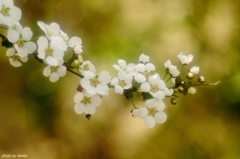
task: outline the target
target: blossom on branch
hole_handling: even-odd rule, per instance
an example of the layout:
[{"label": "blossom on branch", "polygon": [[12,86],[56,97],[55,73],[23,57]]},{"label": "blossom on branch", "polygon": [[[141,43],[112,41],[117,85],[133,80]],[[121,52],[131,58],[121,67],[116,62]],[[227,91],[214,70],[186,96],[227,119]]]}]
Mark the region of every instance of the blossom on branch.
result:
[{"label": "blossom on branch", "polygon": [[35,43],[30,41],[33,35],[33,34],[30,28],[28,27],[26,27],[22,29],[21,28],[20,26],[18,30],[9,29],[7,37],[10,42],[14,44],[14,46],[18,53],[20,57],[25,57],[32,53],[36,50],[36,45]]},{"label": "blossom on branch", "polygon": [[16,22],[19,21],[21,18],[22,14],[20,9],[14,6],[13,0],[0,0],[0,24],[6,25],[9,26],[13,25],[15,21]]},{"label": "blossom on branch", "polygon": [[9,48],[6,53],[6,54],[9,58],[9,61],[11,65],[15,67],[18,67],[22,66],[22,62],[27,62],[28,58],[27,56],[25,57],[20,57],[18,53],[15,52],[17,51],[13,48]]}]

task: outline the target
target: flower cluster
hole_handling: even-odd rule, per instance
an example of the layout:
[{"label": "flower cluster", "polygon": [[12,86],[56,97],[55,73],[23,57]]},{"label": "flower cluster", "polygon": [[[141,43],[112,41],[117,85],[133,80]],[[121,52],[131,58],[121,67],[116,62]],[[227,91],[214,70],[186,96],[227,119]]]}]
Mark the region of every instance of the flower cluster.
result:
[{"label": "flower cluster", "polygon": [[[109,88],[113,88],[115,93],[124,95],[126,99],[131,101],[134,107],[131,112],[133,117],[137,117],[142,118],[148,128],[152,128],[157,123],[161,124],[166,121],[167,115],[164,111],[166,106],[162,100],[169,97],[172,104],[176,104],[176,100],[179,94],[192,94],[196,93],[195,86],[202,85],[217,85],[218,83],[205,83],[203,76],[198,76],[199,71],[199,67],[194,66],[189,69],[186,75],[183,75],[183,67],[186,67],[193,59],[193,55],[178,54],[178,58],[182,67],[180,72],[168,59],[164,64],[166,73],[163,79],[155,70],[155,65],[150,62],[150,57],[142,53],[137,64],[131,63],[127,64],[126,60],[118,59],[118,65],[113,65],[114,69],[118,71],[117,75],[112,78],[107,71],[96,72],[95,66],[89,61],[84,61],[82,57],[82,39],[76,36],[69,38],[67,34],[61,30],[59,25],[55,22],[48,24],[38,20],[37,24],[44,33],[44,36],[39,36],[36,42],[32,41],[33,33],[29,27],[23,27],[19,21],[21,18],[21,10],[13,5],[13,0],[0,0],[0,26],[7,29],[7,36],[0,34],[2,40],[2,45],[9,49],[5,52],[9,59],[10,64],[16,67],[20,67],[22,63],[28,61],[28,55],[32,54],[38,61],[47,65],[43,71],[43,75],[49,78],[51,82],[56,82],[61,77],[65,76],[68,71],[80,77],[77,90],[79,90],[74,97],[74,109],[77,114],[85,114],[88,119],[96,113],[96,109],[102,102],[102,98],[108,95]],[[133,101],[135,97],[141,98],[145,106],[140,108],[136,107]],[[72,55],[70,59],[66,60],[65,56],[70,50]],[[167,86],[168,80],[172,80],[172,86]],[[165,80],[168,75],[169,79]]]},{"label": "flower cluster", "polygon": [[44,70],[44,75],[49,78],[51,82],[55,82],[61,77],[65,76],[67,70],[65,66],[63,66],[64,62],[64,55],[68,48],[74,49],[73,50],[73,55],[80,55],[82,52],[82,40],[78,37],[73,37],[69,39],[68,35],[61,30],[59,25],[58,24],[54,22],[49,25],[44,23],[45,22],[38,21],[38,24],[40,28],[44,31],[45,35],[46,36],[42,36],[37,40],[38,50],[37,48],[38,55],[37,53],[38,58],[44,60],[42,61],[48,65]]}]

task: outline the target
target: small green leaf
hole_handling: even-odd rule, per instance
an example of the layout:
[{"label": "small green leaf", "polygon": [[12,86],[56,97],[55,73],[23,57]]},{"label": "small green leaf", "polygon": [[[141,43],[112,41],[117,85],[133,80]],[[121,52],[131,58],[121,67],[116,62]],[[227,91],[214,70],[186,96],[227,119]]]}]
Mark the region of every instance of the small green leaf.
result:
[{"label": "small green leaf", "polygon": [[148,92],[143,92],[142,95],[144,100],[152,99],[154,97]]}]

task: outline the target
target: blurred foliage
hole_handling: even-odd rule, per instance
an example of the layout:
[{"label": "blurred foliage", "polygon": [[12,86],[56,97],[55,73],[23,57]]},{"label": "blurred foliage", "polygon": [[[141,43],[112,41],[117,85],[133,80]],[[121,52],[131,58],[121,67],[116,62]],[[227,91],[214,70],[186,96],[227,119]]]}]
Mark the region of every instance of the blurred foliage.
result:
[{"label": "blurred foliage", "polygon": [[[111,64],[116,64],[118,59],[125,59],[129,62],[137,62],[139,55],[143,52],[149,55],[151,60],[156,66],[162,76],[164,72],[163,63],[169,59],[174,63],[178,65],[177,55],[181,52],[194,55],[194,59],[190,66],[196,65],[200,67],[200,73],[210,82],[222,81],[218,86],[204,87],[198,87],[196,95],[181,96],[177,104],[173,107],[166,98],[168,119],[163,125],[157,125],[152,129],[147,129],[141,119],[132,118],[130,112],[132,105],[122,96],[113,94],[112,89],[109,95],[97,109],[97,113],[88,121],[84,115],[78,116],[73,109],[73,97],[79,82],[79,78],[69,73],[56,83],[51,83],[42,73],[44,66],[32,58],[20,68],[14,68],[9,64],[8,59],[5,55],[6,49],[0,47],[0,75],[1,79],[0,90],[0,154],[26,154],[32,159],[73,159],[77,158],[92,159],[133,159],[137,158],[162,159],[240,159],[240,126],[240,24],[240,0],[200,0],[196,1],[190,0],[181,0],[177,1],[171,0],[124,0],[120,1],[98,0],[87,1],[47,0],[38,1],[30,0],[15,0],[15,4],[22,10],[22,17],[21,24],[32,28],[36,38],[43,34],[36,22],[40,20],[48,23],[57,22],[69,36],[79,36],[83,39],[84,59],[92,61],[99,72],[104,69],[109,70],[112,76],[116,75]],[[6,34],[5,30],[0,29],[1,34]],[[136,105],[140,106],[144,104],[136,101]]]}]

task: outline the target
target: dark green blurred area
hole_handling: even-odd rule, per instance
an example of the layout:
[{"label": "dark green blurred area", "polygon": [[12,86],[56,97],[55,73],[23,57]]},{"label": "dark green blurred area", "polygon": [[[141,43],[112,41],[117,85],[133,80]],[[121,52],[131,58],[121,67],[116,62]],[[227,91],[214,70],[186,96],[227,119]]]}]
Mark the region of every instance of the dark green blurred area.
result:
[{"label": "dark green blurred area", "polygon": [[[176,66],[178,62],[177,55],[181,52],[194,55],[194,59],[190,66],[200,66],[200,74],[204,76],[207,82],[222,81],[218,86],[198,87],[196,95],[181,96],[176,106],[172,106],[169,101],[165,100],[168,117],[166,122],[151,129],[146,128],[142,120],[131,117],[132,104],[123,97],[110,91],[110,95],[103,99],[103,103],[98,107],[95,115],[88,121],[84,115],[77,115],[74,111],[73,97],[80,79],[72,74],[68,73],[56,83],[51,83],[42,73],[44,66],[30,56],[29,61],[19,68],[15,68],[10,65],[5,53],[6,48],[0,48],[0,75],[1,79],[0,90],[0,155],[7,154],[28,154],[28,158],[37,159],[133,159],[240,159],[240,153],[240,4],[239,0],[201,0],[197,1],[185,0],[176,1],[172,0],[124,0],[120,1],[94,0],[90,1],[44,0],[40,1],[28,0],[15,0],[15,4],[22,10],[22,16],[21,25],[31,27],[35,36],[44,35],[37,25],[38,19],[47,23],[57,22],[69,36],[80,36],[83,41],[83,58],[95,64],[97,71],[108,70],[112,76],[117,75],[111,65],[117,63],[117,59],[124,59],[128,62],[137,62],[140,54],[144,53],[150,56],[151,62],[155,64],[160,75],[164,76],[164,62],[170,59]],[[143,102],[135,102],[139,107],[143,106]],[[7,34],[4,30],[0,29],[1,34]]]}]

